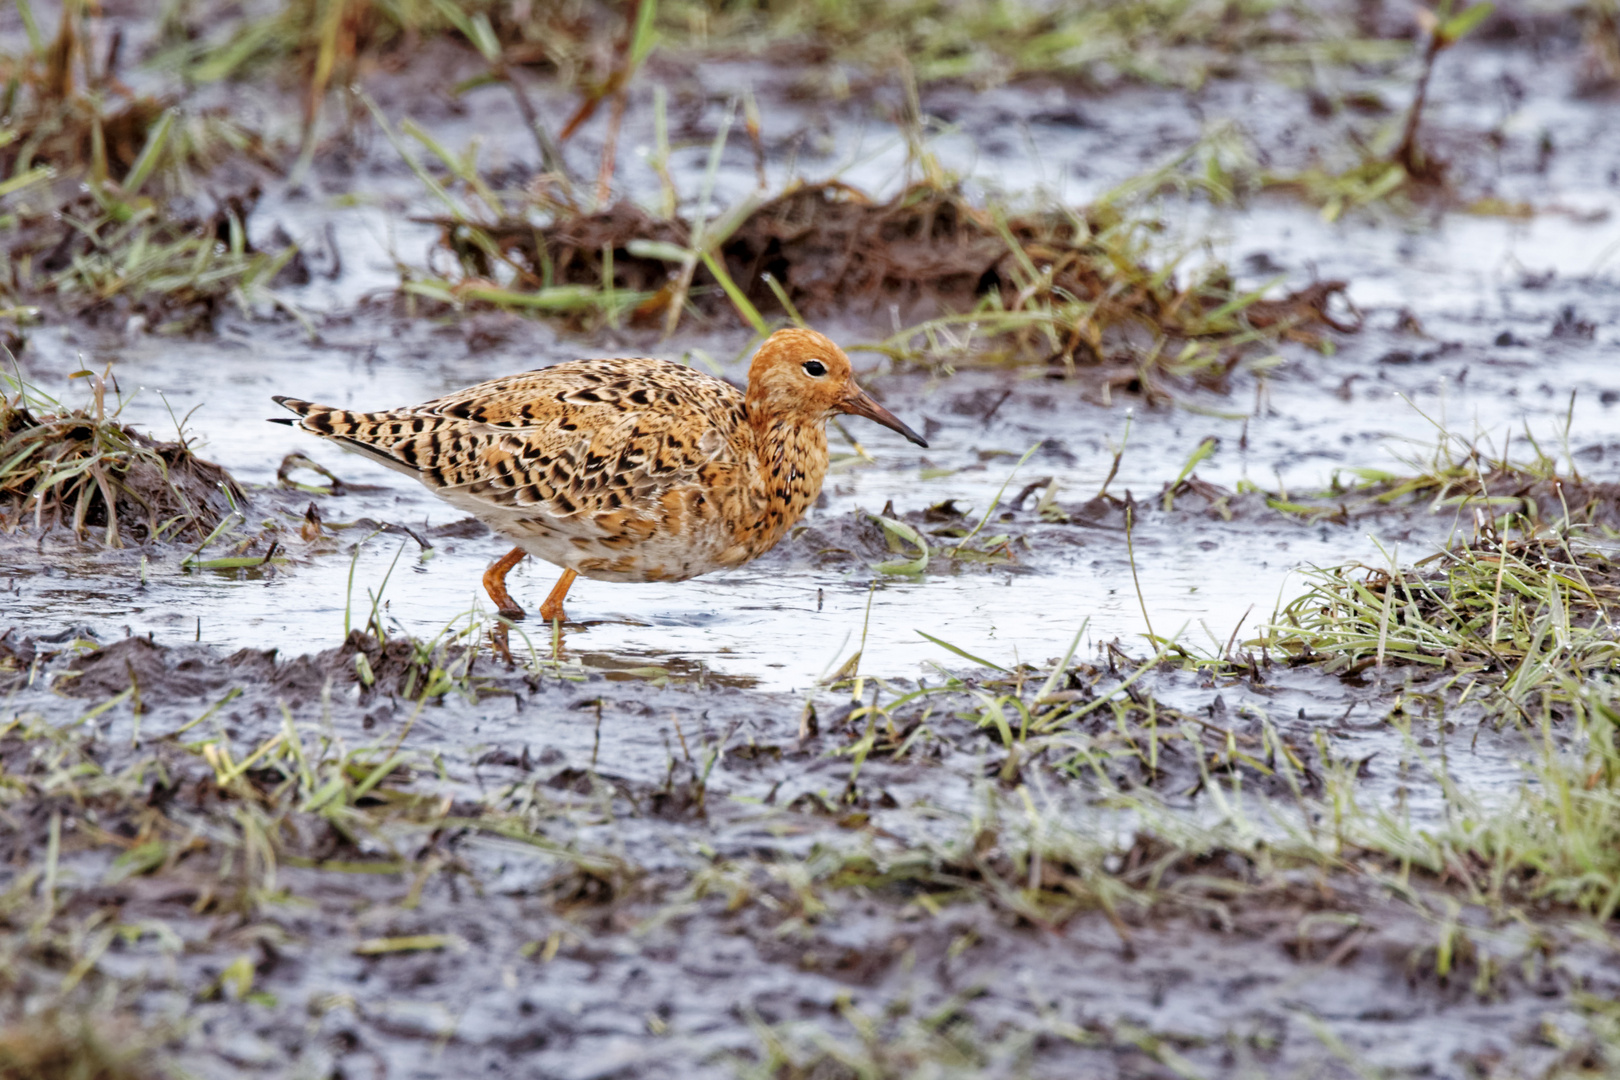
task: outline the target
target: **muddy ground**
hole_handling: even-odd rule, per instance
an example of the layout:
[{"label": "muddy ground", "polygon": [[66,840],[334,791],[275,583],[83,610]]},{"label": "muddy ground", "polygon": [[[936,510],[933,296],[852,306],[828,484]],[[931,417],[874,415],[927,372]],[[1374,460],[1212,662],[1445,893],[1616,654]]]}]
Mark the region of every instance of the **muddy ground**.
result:
[{"label": "muddy ground", "polygon": [[[579,328],[497,310],[408,310],[397,267],[433,264],[437,206],[360,108],[330,111],[331,139],[297,181],[266,168],[249,235],[296,239],[303,268],[246,311],[223,305],[205,329],[169,337],[118,304],[16,322],[11,348],[24,379],[77,404],[76,369],[108,370],[130,424],[168,439],[177,429],[245,486],[244,518],[200,553],[196,541],[107,546],[14,514],[0,539],[0,1041],[15,1075],[69,1075],[67,1061],[97,1061],[104,1075],[351,1077],[1596,1076],[1616,1067],[1614,914],[1476,889],[1466,852],[1435,872],[1339,835],[1350,816],[1439,831],[1512,803],[1541,734],[1501,722],[1444,671],[1394,664],[1333,671],[1271,655],[1264,630],[1319,565],[1409,563],[1478,528],[1477,507],[1419,494],[1382,504],[1333,488],[1357,469],[1420,473],[1446,431],[1514,453],[1531,441],[1591,483],[1592,519],[1613,533],[1620,166],[1615,100],[1577,78],[1583,39],[1556,19],[1524,18],[1456,46],[1437,68],[1425,128],[1451,179],[1445,191],[1324,221],[1319,207],[1276,192],[1225,203],[1170,192],[1153,204],[1161,250],[1232,267],[1240,289],[1344,280],[1362,329],[1260,348],[1219,385],[1188,378],[1160,397],[1112,369],[974,367],[972,347],[932,367],[853,352],[866,384],[931,442],[924,452],[866,424],[846,423],[823,499],[791,538],[751,567],[678,585],[577,585],[561,640],[530,624],[496,647],[478,580],[502,542],[388,471],[270,424],[272,394],[383,408],[565,358],[655,352],[741,375],[751,333],[719,308],[662,342],[646,328]],[[1080,206],[1220,128],[1277,173],[1331,160],[1360,115],[1405,105],[1414,67],[1334,66],[1307,85],[1250,71],[1191,90],[1033,79],[987,89],[944,81],[920,89],[936,159],[978,197],[1043,193]],[[695,67],[656,56],[630,98],[616,181],[627,197],[653,203],[651,85],[667,86],[678,147],[670,165],[690,201],[732,94],[751,88],[763,117],[759,153],[772,183],[835,176],[885,197],[902,187],[904,86],[877,78],[837,101],[805,97],[815,64],[730,56]],[[364,89],[396,125],[408,115],[453,148],[482,137],[485,168],[526,177],[539,163],[509,96],[450,88],[477,68],[468,50],[438,41],[418,68],[368,70]],[[297,95],[265,80],[196,89],[198,105],[225,102],[296,147]],[[857,301],[815,322],[849,345],[885,339],[900,314]],[[756,151],[740,138],[721,157],[714,202],[726,206],[755,185]],[[874,519],[906,522],[930,543],[926,569],[888,574],[873,567],[918,555]],[[566,151],[581,174],[601,155],[601,125],[587,124]],[[549,567],[525,566],[511,581],[531,609],[550,583]],[[133,56],[156,30],[132,15],[120,20]],[[537,84],[541,111],[566,116],[568,91]],[[197,567],[200,556],[265,556],[262,565]],[[1056,704],[1079,713],[1036,738],[1042,716]],[[1539,488],[1534,513],[1555,517],[1555,491]]]}]

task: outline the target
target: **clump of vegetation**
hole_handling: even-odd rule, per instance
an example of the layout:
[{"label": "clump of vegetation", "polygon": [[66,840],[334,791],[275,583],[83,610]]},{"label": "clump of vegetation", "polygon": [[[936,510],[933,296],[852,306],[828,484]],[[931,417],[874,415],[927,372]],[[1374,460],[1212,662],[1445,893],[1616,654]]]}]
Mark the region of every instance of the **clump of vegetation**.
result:
[{"label": "clump of vegetation", "polygon": [[1356,481],[1314,496],[1268,499],[1273,508],[1314,518],[1346,520],[1414,505],[1455,516],[1460,538],[1409,568],[1353,564],[1311,571],[1308,590],[1280,613],[1263,644],[1294,663],[1325,663],[1329,670],[1354,671],[1391,662],[1427,665],[1467,677],[1475,700],[1493,703],[1493,710],[1525,718],[1543,715],[1567,688],[1566,680],[1604,673],[1620,654],[1620,640],[1614,636],[1609,606],[1620,596],[1620,572],[1609,543],[1619,525],[1615,485],[1588,480],[1572,467],[1566,470],[1532,438],[1533,455],[1523,462],[1447,433],[1429,460],[1411,459],[1411,475],[1373,469],[1350,470]]},{"label": "clump of vegetation", "polygon": [[[1590,528],[1605,537],[1620,529],[1620,485],[1583,476],[1571,463],[1563,463],[1533,439],[1525,439],[1532,453],[1521,460],[1510,456],[1508,446],[1496,451],[1481,440],[1467,440],[1447,432],[1431,454],[1402,454],[1402,469],[1358,467],[1334,470],[1329,487],[1315,492],[1267,492],[1267,506],[1311,520],[1329,520],[1344,524],[1365,517],[1418,508],[1434,513],[1450,512],[1472,529],[1476,524],[1506,534],[1518,522],[1527,527],[1553,526],[1561,534],[1571,528]],[[1242,491],[1256,490],[1251,484],[1241,484]]]},{"label": "clump of vegetation", "polygon": [[119,422],[117,408],[109,415],[105,406],[105,384],[100,377],[87,373],[95,390],[91,408],[69,408],[6,376],[0,380],[0,505],[0,530],[11,534],[27,523],[40,530],[66,525],[81,537],[99,527],[104,544],[117,547],[127,542],[205,541],[245,499],[244,491],[222,467],[197,457],[185,441],[159,442]]},{"label": "clump of vegetation", "polygon": [[[10,217],[17,241],[0,263],[0,314],[28,323],[36,315],[35,305],[51,301],[66,312],[117,323],[137,315],[145,326],[158,333],[188,332],[210,323],[226,302],[233,301],[245,308],[258,299],[274,299],[267,286],[297,250],[291,246],[276,254],[254,251],[246,239],[245,222],[253,200],[232,200],[201,217],[176,219],[165,216],[165,208],[147,200],[105,208],[93,196],[65,204],[46,200],[15,199]],[[22,196],[44,176],[13,189]]]},{"label": "clump of vegetation", "polygon": [[[1609,561],[1587,558],[1556,545],[1509,544],[1448,551],[1439,571],[1370,573],[1359,581],[1330,571],[1271,630],[1267,650],[1290,661],[1351,675],[1380,663],[1438,667],[1438,678],[1408,688],[1395,702],[1386,721],[1411,737],[1415,757],[1443,789],[1449,812],[1439,826],[1421,826],[1399,815],[1362,807],[1353,789],[1339,793],[1336,831],[1340,842],[1462,886],[1471,901],[1502,910],[1517,905],[1554,903],[1581,909],[1605,924],[1620,911],[1620,713],[1614,676],[1620,652],[1607,611],[1620,592],[1620,578]],[[1472,700],[1484,716],[1523,732],[1524,780],[1515,793],[1459,786],[1446,773],[1444,741]],[[1435,744],[1416,729],[1431,722],[1442,746],[1435,760],[1418,746]]]},{"label": "clump of vegetation", "polygon": [[1613,91],[1620,83],[1620,6],[1612,0],[1595,0],[1580,6],[1583,22],[1583,49],[1577,79],[1578,88],[1585,94],[1593,95]]},{"label": "clump of vegetation", "polygon": [[0,147],[0,164],[11,179],[37,165],[65,171],[88,165],[105,181],[110,171],[127,172],[138,159],[149,132],[165,111],[165,103],[149,96],[135,96],[119,84],[116,73],[121,44],[116,38],[105,57],[91,56],[85,0],[70,0],[62,4],[57,35],[47,43],[42,37],[30,3],[24,0],[18,5],[30,46],[25,53],[0,57],[0,72],[6,85],[4,147]]},{"label": "clump of vegetation", "polygon": [[493,297],[476,285],[511,269],[516,292],[597,287],[636,298],[631,318],[662,320],[687,299],[712,313],[736,301],[752,323],[754,312],[823,314],[858,304],[965,313],[960,320],[1006,326],[1009,354],[1061,362],[1099,363],[1115,333],[1133,325],[1175,340],[1228,339],[1270,329],[1304,335],[1328,326],[1348,331],[1326,309],[1345,284],[1331,282],[1276,300],[1236,297],[1231,282],[1218,271],[1184,284],[1132,258],[1132,233],[1147,226],[1105,205],[1088,212],[1050,210],[1008,217],[995,207],[974,206],[957,187],[920,183],[881,203],[838,181],[799,185],[705,233],[708,246],[689,282],[675,269],[693,249],[694,225],[679,217],[661,218],[625,202],[596,213],[560,213],[538,229],[521,209],[484,225],[441,218],[446,246],[460,258],[474,296]]},{"label": "clump of vegetation", "polygon": [[69,1014],[64,1010],[55,1010],[0,1028],[0,1076],[13,1080],[154,1080],[167,1073],[155,1066],[151,1038],[131,1017]]},{"label": "clump of vegetation", "polygon": [[[732,311],[760,334],[769,331],[766,313],[790,319],[859,307],[896,309],[923,319],[873,347],[897,360],[935,364],[962,362],[1123,368],[1149,392],[1183,378],[1218,387],[1253,348],[1288,339],[1320,344],[1323,331],[1354,332],[1360,321],[1332,312],[1347,285],[1329,280],[1277,298],[1239,291],[1219,266],[1183,276],[1153,262],[1154,220],[1130,208],[1133,194],[1157,185],[1136,183],[1082,211],[1054,205],[1016,213],[997,203],[976,204],[923,155],[926,178],[881,203],[840,181],[795,184],[768,200],[746,199],[714,219],[685,219],[665,168],[668,146],[661,121],[654,165],[665,178],[664,199],[657,213],[626,202],[587,211],[543,184],[515,194],[496,191],[481,176],[472,155],[455,155],[412,124],[405,127],[453,178],[448,186],[397,137],[396,145],[448,212],[435,218],[456,268],[448,275],[412,268],[402,288],[407,295],[455,305],[492,305],[559,316],[586,323],[628,321],[663,327],[667,335],[688,314],[715,316]],[[728,126],[723,124],[712,148],[700,206],[707,203]]]},{"label": "clump of vegetation", "polygon": [[116,77],[121,38],[113,35],[106,57],[91,56],[92,8],[82,0],[63,3],[56,37],[44,41],[28,2],[20,3],[30,47],[23,54],[0,57],[0,81],[8,88],[0,119],[0,225],[9,236],[0,258],[0,310],[15,318],[29,305],[50,299],[75,312],[98,312],[109,306],[165,329],[186,329],[208,319],[223,297],[244,297],[268,283],[294,253],[292,248],[276,255],[254,252],[246,239],[245,220],[259,194],[252,175],[239,176],[228,193],[199,199],[198,177],[230,161],[246,161],[261,169],[269,160],[257,136],[220,114],[190,114],[161,99],[132,94]]},{"label": "clump of vegetation", "polygon": [[[1540,446],[1529,463],[1514,463],[1468,442],[1459,457],[1449,437],[1428,467],[1409,477],[1364,470],[1350,514],[1421,502],[1457,514],[1460,537],[1411,566],[1350,564],[1307,571],[1307,589],[1243,647],[1276,662],[1359,679],[1380,668],[1405,684],[1385,718],[1412,740],[1414,757],[1435,773],[1450,808],[1441,827],[1416,827],[1409,820],[1356,807],[1350,791],[1340,841],[1462,885],[1473,902],[1502,906],[1551,902],[1579,907],[1605,923],[1620,910],[1620,708],[1616,704],[1620,651],[1615,615],[1620,598],[1614,486],[1587,480],[1572,468],[1563,474]],[[1461,717],[1523,734],[1525,781],[1514,797],[1460,787],[1446,775],[1444,740]],[[1441,743],[1438,763],[1428,762],[1417,727],[1433,723]]]},{"label": "clump of vegetation", "polygon": [[1564,686],[1563,677],[1605,673],[1620,659],[1620,642],[1613,633],[1609,607],[1620,598],[1620,569],[1606,553],[1583,548],[1565,536],[1533,533],[1513,539],[1487,529],[1471,540],[1425,558],[1410,569],[1344,566],[1315,573],[1309,591],[1286,607],[1274,629],[1284,634],[1269,644],[1282,655],[1317,660],[1333,658],[1330,669],[1348,670],[1392,661],[1425,664],[1479,676],[1509,694],[1507,703],[1524,715],[1541,712],[1541,691]]},{"label": "clump of vegetation", "polygon": [[[1049,7],[978,0],[915,0],[873,8],[861,4],[771,2],[741,5],[717,0],[639,0],[627,5],[580,3],[539,6],[486,0],[404,5],[365,0],[338,5],[286,0],[273,13],[243,23],[225,42],[193,50],[194,71],[203,77],[228,77],[275,59],[302,72],[316,97],[331,85],[342,85],[367,62],[386,66],[433,36],[456,35],[488,55],[493,45],[502,65],[547,68],[591,98],[614,92],[627,67],[604,43],[634,35],[637,24],[659,37],[676,63],[769,48],[774,55],[841,71],[831,79],[821,72],[800,82],[801,93],[826,94],[849,86],[846,68],[869,80],[892,78],[896,57],[904,57],[921,81],[966,80],[982,87],[1034,76],[1068,77],[1098,86],[1123,79],[1191,87],[1255,63],[1290,66],[1385,59],[1393,52],[1387,43],[1359,39],[1353,21],[1299,0],[1243,0],[1239,3],[1189,3],[1159,0]],[[202,9],[193,9],[188,21],[199,22]]]}]

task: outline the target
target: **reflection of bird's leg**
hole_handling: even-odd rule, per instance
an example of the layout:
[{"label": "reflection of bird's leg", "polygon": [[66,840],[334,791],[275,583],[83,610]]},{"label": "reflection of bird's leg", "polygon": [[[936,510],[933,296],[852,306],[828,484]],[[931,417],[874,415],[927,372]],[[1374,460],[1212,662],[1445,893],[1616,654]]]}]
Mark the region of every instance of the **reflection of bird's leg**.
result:
[{"label": "reflection of bird's leg", "polygon": [[540,615],[546,622],[567,621],[563,609],[563,602],[577,574],[571,569],[566,568],[540,608]]},{"label": "reflection of bird's leg", "polygon": [[508,572],[524,558],[526,553],[522,547],[515,547],[488,569],[483,576],[483,583],[490,598],[495,602],[499,614],[511,620],[522,620],[525,616],[525,612],[509,595],[505,586],[505,578]]},{"label": "reflection of bird's leg", "polygon": [[497,622],[491,629],[491,643],[497,656],[511,669],[514,665],[509,646],[509,640],[508,625],[504,622]]}]

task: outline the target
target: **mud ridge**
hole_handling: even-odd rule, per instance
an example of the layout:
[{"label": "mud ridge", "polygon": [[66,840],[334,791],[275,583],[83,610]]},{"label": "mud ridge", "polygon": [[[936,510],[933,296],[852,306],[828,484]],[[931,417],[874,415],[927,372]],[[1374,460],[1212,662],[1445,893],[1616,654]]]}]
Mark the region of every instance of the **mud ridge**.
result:
[{"label": "mud ridge", "polygon": [[0,476],[0,531],[11,535],[26,524],[37,529],[67,525],[80,537],[99,527],[108,546],[162,539],[201,541],[248,498],[246,492],[223,467],[196,456],[185,442],[162,442],[102,415],[100,386],[95,412],[36,413],[16,399],[0,399],[0,457],[5,463]]},{"label": "mud ridge", "polygon": [[[728,274],[758,310],[783,311],[767,277],[779,284],[796,309],[814,315],[895,305],[914,316],[972,309],[989,297],[1006,311],[1037,301],[1085,304],[1090,316],[1050,358],[1098,362],[1120,345],[1111,332],[1141,325],[1181,339],[1211,335],[1211,315],[1232,299],[1232,282],[1219,275],[1181,285],[1141,267],[1121,272],[1121,252],[1100,237],[1123,224],[1113,210],[1029,213],[1000,222],[956,188],[917,183],[884,203],[841,181],[798,184],[748,213],[716,247]],[[666,307],[681,298],[677,271],[665,257],[646,253],[645,243],[683,249],[691,245],[692,225],[682,218],[662,219],[626,200],[597,213],[574,213],[558,206],[553,224],[537,229],[525,219],[475,226],[447,218],[428,218],[444,230],[441,243],[485,278],[497,271],[468,229],[487,235],[514,264],[529,268],[532,281],[600,287],[608,277],[603,253],[610,252],[614,287],[652,294],[634,313],[645,322],[662,318]],[[1246,308],[1247,325],[1311,342],[1324,330],[1352,332],[1358,327],[1328,310],[1348,286],[1344,281],[1322,281],[1277,299],[1252,301]],[[697,268],[694,300],[714,315],[730,305],[713,273]]]}]

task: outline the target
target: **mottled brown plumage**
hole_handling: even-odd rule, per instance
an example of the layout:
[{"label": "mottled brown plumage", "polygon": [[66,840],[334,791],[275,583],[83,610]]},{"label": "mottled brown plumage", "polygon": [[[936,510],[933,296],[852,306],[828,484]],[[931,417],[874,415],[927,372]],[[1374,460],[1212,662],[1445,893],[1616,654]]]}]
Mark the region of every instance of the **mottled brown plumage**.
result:
[{"label": "mottled brown plumage", "polygon": [[670,362],[643,358],[574,361],[490,381],[414,407],[362,414],[278,396],[274,399],[301,417],[291,423],[416,477],[439,496],[513,539],[518,547],[485,574],[486,587],[505,616],[523,617],[504,589],[504,576],[525,552],[563,568],[565,573],[541,610],[543,618],[562,618],[561,605],[574,574],[609,581],[679,580],[746,563],[773,547],[818,496],[828,465],[825,422],[837,412],[868,416],[925,447],[924,441],[855,385],[847,356],[831,341],[813,330],[788,329],[772,334],[753,358],[746,395],[726,382]]}]

